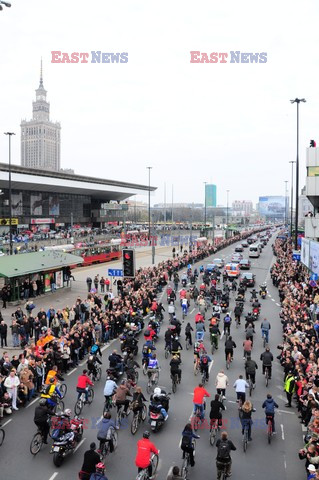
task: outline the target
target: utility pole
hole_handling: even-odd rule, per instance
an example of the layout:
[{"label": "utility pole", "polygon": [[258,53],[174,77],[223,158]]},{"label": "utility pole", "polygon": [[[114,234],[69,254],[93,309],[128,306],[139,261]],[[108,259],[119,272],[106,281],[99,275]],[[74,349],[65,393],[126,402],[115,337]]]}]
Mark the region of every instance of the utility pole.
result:
[{"label": "utility pole", "polygon": [[16,134],[12,132],[5,132],[4,134],[8,136],[9,136],[9,251],[11,256],[13,253],[12,231],[12,192],[11,171],[11,136]]}]

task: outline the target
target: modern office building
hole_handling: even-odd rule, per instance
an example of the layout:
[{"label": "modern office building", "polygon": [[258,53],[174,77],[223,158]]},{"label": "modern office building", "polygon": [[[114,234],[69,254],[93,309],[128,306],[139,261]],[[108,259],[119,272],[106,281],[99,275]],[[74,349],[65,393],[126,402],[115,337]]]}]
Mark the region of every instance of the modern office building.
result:
[{"label": "modern office building", "polygon": [[205,193],[206,203],[206,207],[216,207],[217,203],[217,189],[216,185],[212,184],[206,184],[205,187]]},{"label": "modern office building", "polygon": [[[98,178],[37,169],[31,169],[11,164],[12,186],[12,224],[25,229],[29,229],[39,226],[53,230],[57,227],[69,227],[71,223],[83,226],[103,227],[109,222],[117,222],[122,221],[128,209],[128,205],[119,203],[134,195],[148,195],[149,186]],[[0,198],[0,225],[9,225],[9,165],[0,163],[0,187],[2,194]],[[150,187],[151,192],[157,187]]]},{"label": "modern office building", "polygon": [[47,92],[44,88],[42,70],[42,60],[41,62],[40,83],[36,93],[36,99],[33,103],[33,116],[31,121],[23,120],[21,122],[21,165],[24,167],[35,168],[53,171],[60,171],[60,138],[61,128],[60,123],[50,121],[50,104],[46,98]]},{"label": "modern office building", "polygon": [[310,216],[305,217],[305,237],[314,240],[319,240],[319,148],[307,148],[306,161],[307,174],[306,181],[306,195],[312,207],[309,213]]}]

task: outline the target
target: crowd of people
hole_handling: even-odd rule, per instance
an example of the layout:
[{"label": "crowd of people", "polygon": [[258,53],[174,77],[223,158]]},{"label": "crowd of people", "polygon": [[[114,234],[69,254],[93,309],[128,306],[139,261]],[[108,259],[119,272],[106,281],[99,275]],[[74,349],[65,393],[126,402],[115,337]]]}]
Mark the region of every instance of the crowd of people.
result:
[{"label": "crowd of people", "polygon": [[319,287],[318,282],[311,280],[309,274],[300,262],[293,260],[292,244],[287,240],[277,238],[273,248],[276,260],[271,270],[271,275],[273,283],[278,289],[282,307],[280,315],[283,331],[283,343],[278,345],[279,353],[278,358],[284,370],[284,388],[287,399],[286,408],[296,408],[299,414],[300,421],[307,429],[304,439],[304,446],[299,452],[299,458],[304,461],[308,479],[319,479],[319,338]]}]

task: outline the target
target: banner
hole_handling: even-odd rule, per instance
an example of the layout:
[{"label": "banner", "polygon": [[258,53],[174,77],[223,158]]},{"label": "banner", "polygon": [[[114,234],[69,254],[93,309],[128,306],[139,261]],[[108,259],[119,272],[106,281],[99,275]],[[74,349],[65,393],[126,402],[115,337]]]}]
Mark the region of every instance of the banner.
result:
[{"label": "banner", "polygon": [[39,218],[37,219],[31,219],[31,223],[32,225],[41,224],[53,224],[55,223],[55,219],[53,218]]},{"label": "banner", "polygon": [[268,197],[259,197],[259,213],[261,216],[272,217],[285,217],[286,202],[286,198],[283,196],[270,196]]},{"label": "banner", "polygon": [[309,270],[310,268],[309,264],[310,260],[310,243],[309,239],[303,238],[301,240],[301,261]]},{"label": "banner", "polygon": [[[0,221],[0,225],[3,226],[9,226],[10,224],[10,219],[8,218],[1,218]],[[11,218],[11,225],[18,225],[18,218]],[[27,226],[28,228],[28,225]]]},{"label": "banner", "polygon": [[12,212],[12,216],[21,216],[23,213],[22,193],[22,192],[21,192],[17,194],[12,194],[11,196]]},{"label": "banner", "polygon": [[58,288],[62,288],[63,286],[63,274],[62,270],[55,272],[56,280],[56,286],[57,290]]},{"label": "banner", "polygon": [[54,215],[59,216],[60,214],[60,212],[59,199],[57,195],[51,196],[50,194],[49,199],[49,215]]},{"label": "banner", "polygon": [[42,196],[41,194],[37,194],[37,195],[32,194],[31,197],[31,215],[42,215]]},{"label": "banner", "polygon": [[310,253],[309,264],[309,268],[313,274],[314,273],[319,274],[319,243],[314,241],[310,241]]}]

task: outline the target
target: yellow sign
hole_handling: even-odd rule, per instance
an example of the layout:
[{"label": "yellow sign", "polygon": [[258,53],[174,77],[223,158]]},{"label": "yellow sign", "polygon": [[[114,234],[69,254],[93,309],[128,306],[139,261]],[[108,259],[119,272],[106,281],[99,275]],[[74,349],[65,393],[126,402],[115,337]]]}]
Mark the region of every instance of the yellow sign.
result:
[{"label": "yellow sign", "polygon": [[[9,226],[10,224],[10,219],[8,218],[1,218],[0,221],[0,226]],[[18,218],[12,218],[11,221],[11,225],[18,225]]]}]

